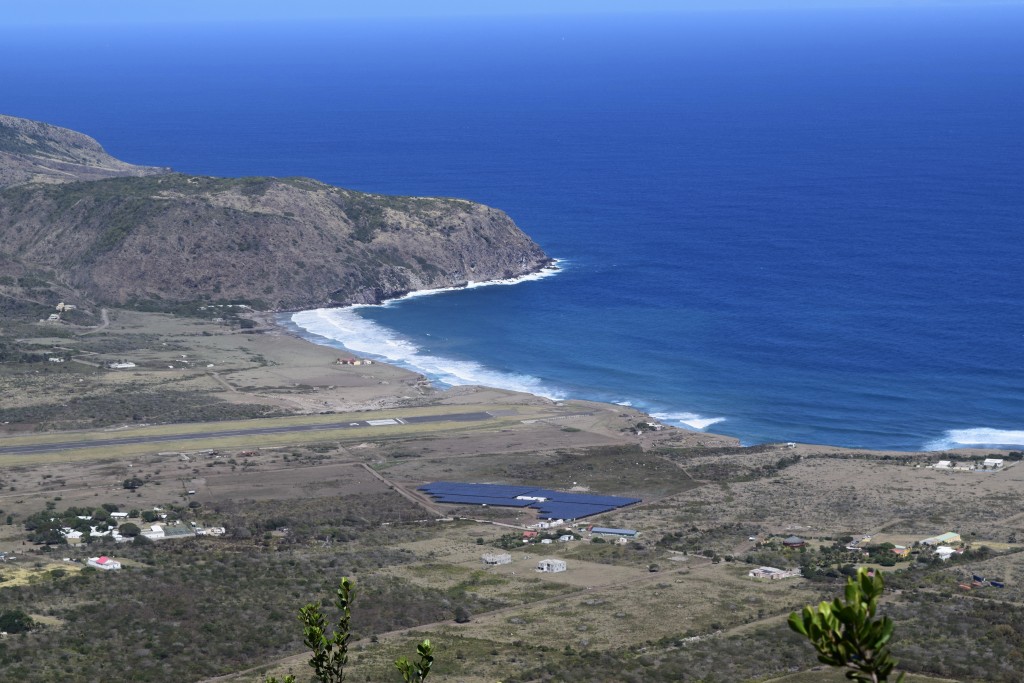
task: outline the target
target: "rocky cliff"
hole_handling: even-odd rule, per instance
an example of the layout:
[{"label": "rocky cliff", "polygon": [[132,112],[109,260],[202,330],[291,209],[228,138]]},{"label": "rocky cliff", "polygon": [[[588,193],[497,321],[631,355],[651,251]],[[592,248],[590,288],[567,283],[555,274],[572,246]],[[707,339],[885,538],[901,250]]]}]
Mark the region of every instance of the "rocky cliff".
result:
[{"label": "rocky cliff", "polygon": [[[0,257],[51,273],[60,284],[97,303],[121,305],[199,301],[247,301],[261,308],[281,309],[379,301],[413,291],[523,275],[545,267],[551,259],[500,210],[457,199],[398,197],[357,193],[308,179],[247,178],[227,179],[183,175],[116,162],[87,136],[32,122],[4,127],[10,116],[0,120],[0,140],[19,141],[0,148],[0,178],[19,178],[0,191]],[[63,163],[59,174],[42,176],[26,166],[29,157],[50,168]],[[45,150],[46,165],[30,153],[28,149]],[[44,135],[33,137],[31,125],[39,125]],[[98,173],[122,176],[94,179]]]}]

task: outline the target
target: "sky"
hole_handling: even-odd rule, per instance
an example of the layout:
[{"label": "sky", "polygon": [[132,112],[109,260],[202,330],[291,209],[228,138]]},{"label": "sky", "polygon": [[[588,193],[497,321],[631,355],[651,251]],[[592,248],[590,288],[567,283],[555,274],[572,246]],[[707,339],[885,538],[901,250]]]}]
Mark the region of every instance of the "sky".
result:
[{"label": "sky", "polygon": [[980,4],[1024,4],[1024,0],[431,0],[379,0],[354,2],[350,0],[196,0],[103,0],[97,3],[78,0],[38,0],[34,2],[9,2],[3,9],[3,25],[78,25],[120,23],[171,23],[258,21],[301,21],[319,19],[369,18],[437,18],[467,16],[499,16],[506,15],[642,13],[696,11],[734,11],[746,9],[784,10],[810,7],[865,6],[973,5]]}]

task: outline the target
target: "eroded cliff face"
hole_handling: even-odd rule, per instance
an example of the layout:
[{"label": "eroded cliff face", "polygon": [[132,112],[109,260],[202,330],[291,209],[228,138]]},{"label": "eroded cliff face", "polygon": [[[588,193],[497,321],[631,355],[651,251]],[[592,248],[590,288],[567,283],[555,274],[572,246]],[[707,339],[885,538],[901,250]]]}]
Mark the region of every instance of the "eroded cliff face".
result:
[{"label": "eroded cliff face", "polygon": [[[288,309],[336,304],[374,303],[412,291],[518,276],[543,268],[551,259],[501,211],[465,200],[371,195],[345,190],[307,179],[246,178],[226,179],[171,174],[152,169],[125,176],[83,181],[24,182],[0,191],[0,255],[51,272],[64,284],[96,303],[122,305],[145,302],[248,301],[263,308]],[[67,158],[79,152],[60,148],[50,154]],[[95,154],[96,149],[83,142],[73,149]],[[50,132],[43,142],[52,147],[59,136]]]}]

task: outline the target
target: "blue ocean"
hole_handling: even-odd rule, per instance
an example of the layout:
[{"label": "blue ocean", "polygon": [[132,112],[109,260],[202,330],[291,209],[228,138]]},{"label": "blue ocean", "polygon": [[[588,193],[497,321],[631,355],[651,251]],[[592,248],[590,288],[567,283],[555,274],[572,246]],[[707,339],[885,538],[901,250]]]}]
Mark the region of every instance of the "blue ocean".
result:
[{"label": "blue ocean", "polygon": [[0,28],[0,111],[86,131],[120,159],[201,174],[308,176],[353,189],[382,193],[464,197],[503,209],[555,259],[558,272],[522,282],[418,296],[379,307],[299,313],[289,319],[312,338],[414,368],[442,384],[480,383],[542,394],[628,403],[673,424],[734,435],[746,442],[795,441],[900,450],[1024,444],[1024,34],[1024,6],[971,4],[967,6],[502,17],[266,24]]}]

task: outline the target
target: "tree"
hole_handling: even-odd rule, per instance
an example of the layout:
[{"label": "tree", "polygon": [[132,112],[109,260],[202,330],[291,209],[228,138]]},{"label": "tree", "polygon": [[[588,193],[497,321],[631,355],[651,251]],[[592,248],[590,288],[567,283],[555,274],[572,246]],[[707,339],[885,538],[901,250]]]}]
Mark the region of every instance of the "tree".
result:
[{"label": "tree", "polygon": [[[299,610],[298,617],[304,628],[304,644],[313,652],[308,665],[315,670],[316,680],[320,683],[342,683],[345,678],[345,667],[348,661],[348,643],[351,637],[350,623],[352,602],[354,597],[354,582],[345,576],[339,583],[334,604],[339,611],[338,622],[332,633],[328,636],[326,618],[317,603],[308,603]],[[417,646],[417,661],[413,663],[403,656],[395,662],[406,683],[420,683],[428,677],[434,659],[432,646],[428,638]],[[295,677],[289,674],[281,681],[274,677],[268,677],[265,683],[295,683]]]},{"label": "tree", "polygon": [[127,523],[121,524],[118,528],[119,533],[123,536],[128,537],[136,537],[142,532],[139,526],[128,521]]},{"label": "tree", "polygon": [[0,612],[0,631],[13,634],[25,632],[30,630],[36,625],[29,615],[19,609],[12,609]]},{"label": "tree", "polygon": [[[892,657],[888,647],[894,628],[893,622],[887,617],[874,620],[878,602],[884,590],[881,571],[870,577],[866,569],[860,568],[856,576],[848,579],[843,600],[836,598],[831,602],[821,602],[816,609],[806,605],[801,612],[791,613],[788,621],[790,628],[808,638],[818,652],[818,660],[830,666],[847,668],[846,678],[863,683],[877,683],[887,681],[897,661]],[[901,673],[895,683],[904,680]]]}]

